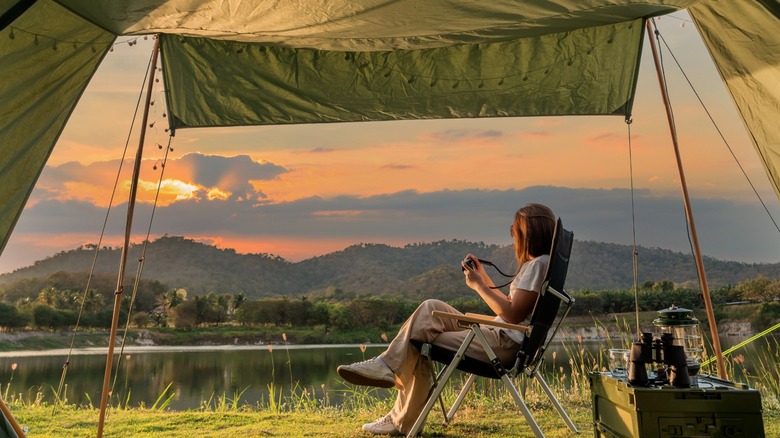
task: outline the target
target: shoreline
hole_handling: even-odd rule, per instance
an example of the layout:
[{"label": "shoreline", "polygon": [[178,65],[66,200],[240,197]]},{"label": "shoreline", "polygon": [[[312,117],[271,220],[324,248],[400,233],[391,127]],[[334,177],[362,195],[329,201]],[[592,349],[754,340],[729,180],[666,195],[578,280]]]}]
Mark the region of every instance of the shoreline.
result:
[{"label": "shoreline", "polygon": [[[124,347],[123,353],[156,353],[181,352],[226,351],[243,350],[241,351],[266,350],[269,345],[273,345],[273,349],[284,350],[315,349],[345,348],[358,346],[363,344],[353,343],[355,344],[268,344],[244,345],[231,345],[227,344],[217,345],[191,345],[187,346],[175,345],[165,345],[145,346],[133,345]],[[0,351],[0,358],[54,356],[68,354],[69,349],[64,348],[44,350],[28,350]],[[105,355],[107,346],[102,347],[94,347],[74,348],[71,355]],[[365,344],[369,347],[387,347],[388,344]],[[116,350],[114,354],[120,354]]]},{"label": "shoreline", "polygon": [[[170,333],[162,333],[147,329],[132,330],[129,334],[123,351],[129,353],[191,352],[206,351],[248,350],[262,350],[270,348],[282,350],[339,348],[363,345],[374,347],[383,347],[389,344],[381,342],[376,343],[354,339],[344,339],[332,342],[312,342],[305,339],[298,343],[294,338],[294,331],[288,328],[290,342],[277,341],[275,335],[271,341],[261,340],[259,334],[252,332],[252,328],[244,328],[248,333],[226,333],[222,334],[183,332],[189,335],[185,342],[171,342]],[[66,354],[83,355],[105,354],[108,346],[108,332],[86,332],[77,334],[78,344],[70,348],[72,332],[55,332],[24,331],[22,332],[0,332],[0,358],[53,356]],[[564,327],[557,334],[555,342],[621,342],[626,338],[626,333],[615,328],[608,329],[602,326],[582,327]],[[748,337],[754,334],[749,323],[724,322],[718,326],[721,336]],[[115,346],[121,345],[121,338],[117,337]]]}]

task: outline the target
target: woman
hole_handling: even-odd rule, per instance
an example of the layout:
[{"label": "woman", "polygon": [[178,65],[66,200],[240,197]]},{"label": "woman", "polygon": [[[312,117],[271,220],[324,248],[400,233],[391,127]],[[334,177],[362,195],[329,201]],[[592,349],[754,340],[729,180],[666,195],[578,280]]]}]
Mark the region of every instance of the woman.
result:
[{"label": "woman", "polygon": [[[461,314],[456,309],[441,301],[430,299],[422,303],[403,325],[385,352],[370,360],[337,367],[338,374],[347,381],[354,384],[389,388],[394,386],[399,389],[395,405],[387,415],[371,423],[363,425],[363,430],[372,434],[395,435],[406,434],[411,428],[425,404],[432,381],[428,362],[422,359],[418,350],[410,343],[411,339],[430,343],[453,350],[458,349],[469,332],[452,319],[433,317],[432,310]],[[466,284],[478,294],[496,315],[496,320],[516,324],[527,324],[538,297],[547,268],[556,219],[552,211],[546,206],[539,204],[528,204],[517,211],[510,230],[513,240],[519,271],[512,281],[508,297],[498,290],[476,257],[469,253],[462,263]],[[481,327],[491,347],[502,363],[513,361],[524,335],[519,331]],[[480,344],[473,341],[466,352],[466,356],[488,361],[487,355]]]}]

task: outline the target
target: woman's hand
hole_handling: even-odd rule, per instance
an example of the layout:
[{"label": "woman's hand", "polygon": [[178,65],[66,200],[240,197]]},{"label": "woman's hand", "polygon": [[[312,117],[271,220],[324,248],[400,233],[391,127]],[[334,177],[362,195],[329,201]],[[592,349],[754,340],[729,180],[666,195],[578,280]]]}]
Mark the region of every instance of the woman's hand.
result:
[{"label": "woman's hand", "polygon": [[466,283],[472,290],[477,290],[486,286],[484,274],[486,275],[484,268],[477,258],[471,254],[468,254],[462,263],[462,267],[465,277]]},{"label": "woman's hand", "polygon": [[464,258],[464,262],[468,260],[471,260],[472,264],[475,268],[477,272],[483,276],[485,278],[487,278],[487,273],[484,268],[484,265],[481,263],[477,257],[470,253]]}]

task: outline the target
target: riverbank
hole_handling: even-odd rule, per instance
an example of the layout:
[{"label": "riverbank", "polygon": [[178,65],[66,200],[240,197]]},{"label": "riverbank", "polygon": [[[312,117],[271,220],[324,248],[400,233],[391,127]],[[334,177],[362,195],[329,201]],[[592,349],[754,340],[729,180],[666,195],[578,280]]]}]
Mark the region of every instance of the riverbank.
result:
[{"label": "riverbank", "polygon": [[[369,344],[384,343],[397,332],[398,326],[383,330],[369,328],[346,331],[328,330],[323,327],[294,327],[222,325],[209,327],[201,327],[189,330],[170,328],[129,329],[125,342],[126,346],[216,346],[220,345],[251,346],[274,344],[298,344],[302,345],[335,344]],[[105,347],[109,344],[109,331],[91,330],[77,332],[75,338],[72,330],[55,332],[23,331],[0,333],[0,351],[33,351],[70,348],[71,344],[76,348]],[[599,319],[591,317],[570,317],[561,328],[556,338],[562,341],[583,340],[611,340],[617,343],[628,333],[635,332],[635,314],[611,314]],[[728,320],[719,324],[719,334],[730,336],[748,336],[754,333],[750,323],[737,320]],[[646,312],[639,315],[643,329],[650,329],[656,312]],[[123,334],[121,330],[115,345],[121,345]]]}]

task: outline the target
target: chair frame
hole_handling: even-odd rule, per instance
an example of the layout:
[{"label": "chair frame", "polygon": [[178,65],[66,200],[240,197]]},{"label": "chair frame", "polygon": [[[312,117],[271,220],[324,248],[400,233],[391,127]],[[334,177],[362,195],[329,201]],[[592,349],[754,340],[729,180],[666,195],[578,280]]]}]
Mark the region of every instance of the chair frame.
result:
[{"label": "chair frame", "polygon": [[[570,430],[575,433],[579,431],[557,399],[538,370],[544,361],[544,353],[548,345],[555,337],[562,321],[567,317],[574,300],[563,289],[573,237],[573,233],[564,229],[559,218],[554,233],[551,251],[551,260],[529,326],[497,322],[491,316],[468,313],[464,315],[435,311],[431,312],[434,317],[456,319],[461,326],[469,329],[469,332],[450,362],[446,363],[438,374],[433,376],[433,384],[429,393],[427,402],[407,436],[414,437],[420,432],[431,410],[438,399],[444,416],[444,425],[451,421],[474,382],[478,374],[471,373],[448,413],[446,411],[441,394],[450,377],[466,357],[465,352],[476,338],[490,359],[490,364],[468,358],[471,363],[477,362],[492,368],[493,373],[480,374],[490,378],[499,378],[507,388],[537,438],[543,438],[544,434],[511,379],[523,374],[530,379],[536,379]],[[511,370],[507,369],[499,360],[480,329],[482,325],[521,331],[527,335]],[[560,301],[556,307],[556,314],[552,316],[553,330],[551,335],[547,336],[552,325],[544,321],[538,321],[536,312],[546,293]],[[423,343],[420,347],[421,355],[430,362],[437,360],[432,358],[435,346],[429,343]],[[540,344],[536,350],[526,353],[524,347],[531,337]],[[562,316],[558,317],[560,303],[566,306]],[[545,337],[540,341],[539,336]]]}]

